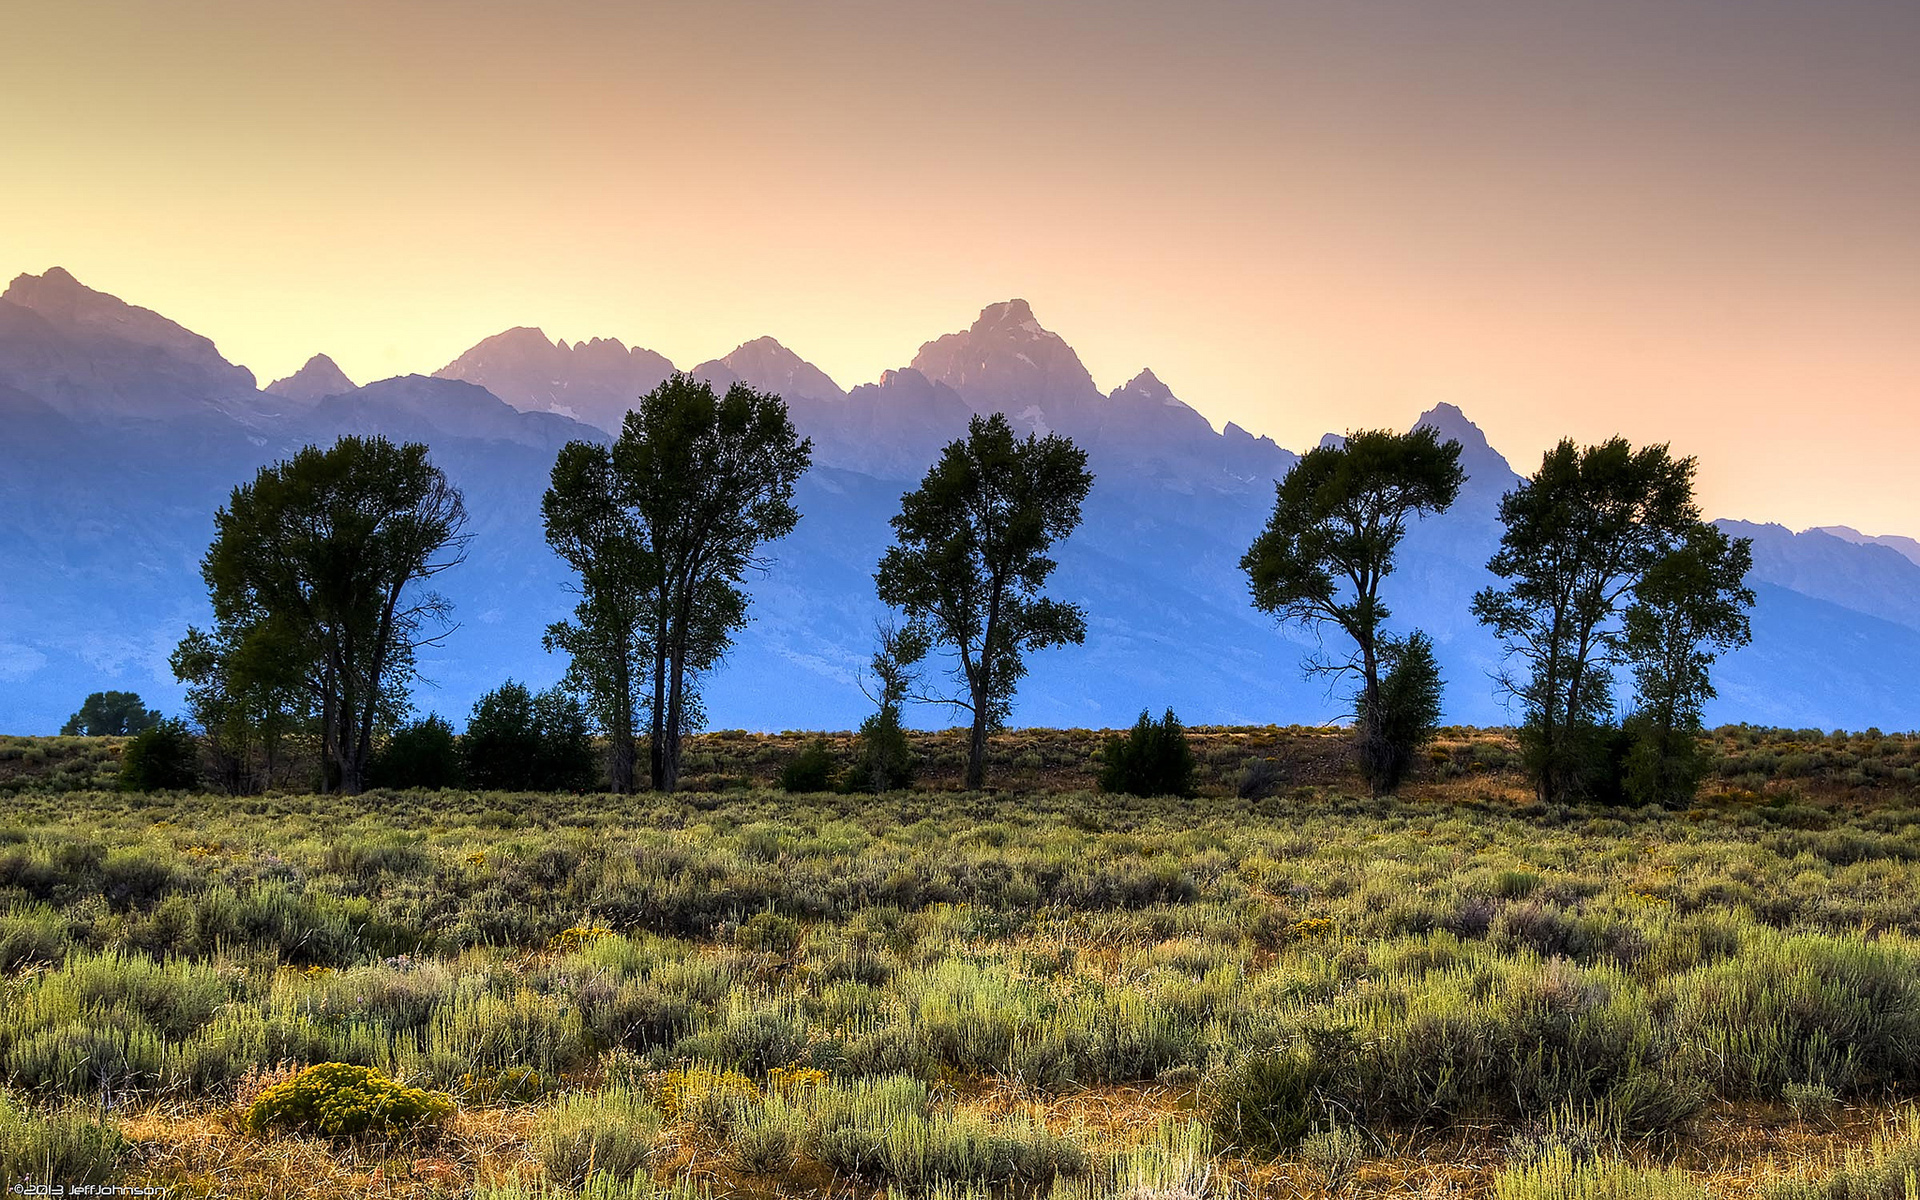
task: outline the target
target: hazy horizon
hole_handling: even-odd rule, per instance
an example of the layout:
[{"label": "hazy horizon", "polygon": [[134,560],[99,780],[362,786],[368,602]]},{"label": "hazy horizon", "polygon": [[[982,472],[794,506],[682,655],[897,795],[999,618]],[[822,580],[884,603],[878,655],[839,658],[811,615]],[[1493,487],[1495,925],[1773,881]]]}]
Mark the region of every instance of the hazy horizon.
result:
[{"label": "hazy horizon", "polygon": [[1460,405],[1523,473],[1558,436],[1664,441],[1702,460],[1702,503],[1715,516],[1919,534],[1920,478],[1908,465],[1920,422],[1920,9],[1888,0],[1627,3],[1275,5],[886,5],[838,0],[814,5],[562,6],[337,4],[294,11],[217,3],[181,13],[124,2],[18,14],[19,59],[0,87],[18,122],[1,152],[0,263],[12,274],[64,266],[84,283],[181,321],[268,382],[324,351],[357,381],[438,369],[481,338],[521,324],[569,341],[613,336],[690,366],[764,333],[852,387],[905,364],[923,341],[968,325],[983,305],[1018,295],[1078,351],[1104,391],[1148,366],[1206,416],[1301,449],[1329,430],[1405,423],[1440,401]]}]

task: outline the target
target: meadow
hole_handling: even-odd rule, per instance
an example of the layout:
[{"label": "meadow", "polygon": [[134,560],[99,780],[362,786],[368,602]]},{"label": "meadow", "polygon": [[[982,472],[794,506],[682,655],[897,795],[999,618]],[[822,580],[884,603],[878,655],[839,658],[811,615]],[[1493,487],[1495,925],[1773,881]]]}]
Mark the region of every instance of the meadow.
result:
[{"label": "meadow", "polygon": [[118,744],[104,739],[0,739],[0,1084],[0,1168],[12,1184],[110,1184],[190,1196],[880,1196],[1133,1197],[1424,1195],[1868,1200],[1920,1195],[1920,885],[1920,738],[1737,728],[1712,734],[1714,770],[1691,808],[1628,809],[1535,804],[1503,731],[1445,730],[1398,799],[1368,800],[1336,733],[1306,729],[1193,729],[1202,793],[1189,801],[1099,794],[1095,731],[1014,731],[997,740],[989,793],[960,791],[961,733],[918,735],[925,768],[916,790],[879,795],[786,794],[772,780],[815,735],[701,734],[688,751],[689,791],[665,796],[372,792],[362,796],[125,794],[109,791]]}]

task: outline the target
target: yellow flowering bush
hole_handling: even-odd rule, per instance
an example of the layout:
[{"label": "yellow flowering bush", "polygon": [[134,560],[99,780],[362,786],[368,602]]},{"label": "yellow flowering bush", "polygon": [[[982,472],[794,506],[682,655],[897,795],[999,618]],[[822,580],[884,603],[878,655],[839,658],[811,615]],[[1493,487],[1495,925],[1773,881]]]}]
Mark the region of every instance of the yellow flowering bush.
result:
[{"label": "yellow flowering bush", "polygon": [[403,1086],[374,1068],[338,1063],[323,1063],[306,1068],[288,1080],[265,1089],[247,1111],[246,1128],[258,1134],[277,1128],[332,1137],[350,1137],[364,1134],[389,1135],[404,1133],[444,1120],[455,1109],[452,1100],[445,1094]]}]

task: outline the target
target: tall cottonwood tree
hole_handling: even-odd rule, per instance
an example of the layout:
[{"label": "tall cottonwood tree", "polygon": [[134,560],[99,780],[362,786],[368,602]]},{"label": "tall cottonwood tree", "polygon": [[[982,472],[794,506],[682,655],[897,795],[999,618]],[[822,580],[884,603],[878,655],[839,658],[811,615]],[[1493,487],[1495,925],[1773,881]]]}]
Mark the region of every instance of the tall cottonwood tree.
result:
[{"label": "tall cottonwood tree", "polygon": [[[418,648],[439,642],[452,627],[450,602],[423,586],[464,559],[466,514],[461,494],[429,460],[426,445],[396,445],[385,438],[346,436],[325,450],[312,446],[260,470],[253,482],[235,488],[228,503],[215,514],[216,535],[201,564],[216,619],[209,635],[191,629],[182,649],[202,677],[238,696],[261,696],[292,688],[302,692],[318,722],[324,790],[362,791],[377,731],[402,714]],[[211,650],[224,660],[216,667],[200,657]]]},{"label": "tall cottonwood tree", "polygon": [[967,438],[949,443],[918,489],[903,496],[901,512],[891,519],[897,542],[882,558],[875,577],[879,599],[905,612],[910,622],[924,628],[928,641],[951,647],[964,694],[945,701],[972,714],[965,785],[974,789],[983,786],[987,735],[1006,720],[1017,681],[1025,674],[1024,652],[1085,640],[1085,614],[1079,607],[1044,596],[1041,590],[1056,564],[1047,551],[1076,528],[1094,477],[1086,469],[1086,452],[1062,435],[1017,439],[1003,414],[972,418]]},{"label": "tall cottonwood tree", "polygon": [[1751,635],[1748,612],[1757,597],[1745,581],[1751,566],[1751,539],[1731,537],[1711,524],[1697,523],[1687,529],[1675,547],[1649,568],[1637,584],[1623,619],[1623,647],[1635,680],[1636,708],[1626,725],[1634,740],[1626,763],[1625,789],[1630,798],[1643,803],[1688,801],[1697,788],[1704,768],[1696,747],[1705,703],[1715,695],[1709,672],[1718,655],[1748,643]]},{"label": "tall cottonwood tree", "polygon": [[580,440],[566,444],[558,454],[541,507],[548,543],[577,574],[580,598],[572,620],[550,624],[543,639],[548,650],[566,652],[570,661],[563,685],[583,697],[608,742],[608,776],[615,793],[631,793],[636,786],[638,721],[648,706],[647,683],[655,645],[653,590],[656,566],[644,532],[627,499],[609,447]]},{"label": "tall cottonwood tree", "polygon": [[1665,444],[1635,449],[1622,438],[1583,448],[1566,439],[1544,455],[1541,467],[1502,500],[1499,512],[1506,528],[1488,568],[1506,583],[1477,593],[1472,607],[1479,620],[1492,628],[1520,669],[1504,668],[1498,682],[1521,705],[1523,750],[1541,800],[1550,801],[1596,789],[1609,753],[1602,733],[1611,724],[1613,667],[1624,660],[1626,633],[1619,619],[1621,607],[1643,579],[1700,521],[1693,497],[1694,459],[1674,457]]},{"label": "tall cottonwood tree", "polygon": [[[1318,662],[1314,669],[1355,678],[1356,757],[1376,795],[1393,790],[1405,774],[1421,730],[1431,727],[1429,712],[1437,703],[1437,675],[1431,687],[1396,686],[1383,693],[1382,675],[1394,669],[1426,672],[1432,663],[1429,644],[1387,637],[1382,625],[1391,614],[1380,595],[1411,516],[1445,511],[1455,500],[1466,476],[1459,465],[1460,443],[1440,440],[1434,430],[1422,425],[1405,434],[1383,430],[1351,432],[1344,442],[1310,450],[1276,486],[1275,506],[1267,527],[1241,559],[1257,609],[1316,632],[1331,626],[1350,638],[1355,649],[1337,660]],[[1420,712],[1401,712],[1386,702],[1389,694],[1396,700],[1416,699]]]},{"label": "tall cottonwood tree", "polygon": [[644,538],[647,551],[646,626],[651,641],[650,764],[653,786],[666,791],[677,788],[683,736],[699,709],[694,677],[717,663],[746,619],[747,598],[740,586],[746,570],[765,566],[760,547],[789,534],[801,516],[793,504],[794,487],[811,462],[811,442],[798,437],[782,399],[736,382],[720,397],[709,382],[676,373],[649,394],[627,416],[611,452],[615,494]]}]

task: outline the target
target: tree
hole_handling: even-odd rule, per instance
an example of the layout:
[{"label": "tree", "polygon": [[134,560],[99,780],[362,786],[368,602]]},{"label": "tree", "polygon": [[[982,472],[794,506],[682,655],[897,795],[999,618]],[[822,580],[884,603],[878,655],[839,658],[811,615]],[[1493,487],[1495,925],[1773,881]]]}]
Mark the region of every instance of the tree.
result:
[{"label": "tree", "polygon": [[461,745],[467,785],[482,789],[564,791],[581,790],[593,785],[594,753],[588,731],[589,717],[580,702],[558,687],[536,694],[510,679],[475,702]]},{"label": "tree", "polygon": [[1617,619],[1621,603],[1699,520],[1693,500],[1694,459],[1673,457],[1664,444],[1635,450],[1622,438],[1582,449],[1566,439],[1544,455],[1540,469],[1501,500],[1500,514],[1506,529],[1488,568],[1507,584],[1476,594],[1472,610],[1498,634],[1509,657],[1519,657],[1522,672],[1502,669],[1500,686],[1523,706],[1522,747],[1542,802],[1590,792],[1603,783],[1612,700],[1612,667],[1622,660],[1625,632]]},{"label": "tree", "polygon": [[442,789],[460,786],[463,778],[461,751],[450,724],[435,713],[395,730],[372,762],[371,777],[376,786],[396,788]]},{"label": "tree", "polygon": [[186,709],[202,730],[216,785],[230,794],[254,793],[273,781],[281,769],[283,743],[311,718],[310,694],[302,684],[298,662],[286,660],[287,644],[272,638],[249,638],[234,628],[209,633],[192,627],[169,659],[175,678],[187,684]]},{"label": "tree", "polygon": [[1396,720],[1380,694],[1387,641],[1382,626],[1391,613],[1381,599],[1381,585],[1390,574],[1410,517],[1444,511],[1454,502],[1464,481],[1458,441],[1440,442],[1434,430],[1423,425],[1405,434],[1382,430],[1351,433],[1341,445],[1323,445],[1304,456],[1276,486],[1276,502],[1268,524],[1240,562],[1250,578],[1254,607],[1320,635],[1329,625],[1352,639],[1354,651],[1339,660],[1318,662],[1309,669],[1355,678],[1356,749],[1359,763],[1376,796],[1395,789],[1418,746],[1395,742],[1394,735],[1417,736],[1422,722]]},{"label": "tree", "polygon": [[930,648],[923,627],[882,624],[877,631],[878,646],[871,660],[872,688],[862,681],[861,688],[878,709],[861,723],[856,740],[853,764],[849,771],[849,786],[880,793],[909,785],[917,772],[917,760],[901,720],[903,706],[918,678],[917,666]]},{"label": "tree", "polygon": [[1625,656],[1632,664],[1639,704],[1627,725],[1632,738],[1624,784],[1627,796],[1641,803],[1687,801],[1697,789],[1703,768],[1696,745],[1704,703],[1715,695],[1709,669],[1719,654],[1746,644],[1751,639],[1748,611],[1757,597],[1744,581],[1751,565],[1751,540],[1730,538],[1712,524],[1696,523],[1687,530],[1680,544],[1649,568],[1636,586],[1623,620]]},{"label": "tree", "polygon": [[811,462],[811,442],[798,438],[781,398],[736,383],[718,398],[710,383],[677,373],[640,400],[639,408],[629,412],[611,454],[617,496],[643,534],[649,554],[646,620],[653,651],[650,710],[652,783],[669,792],[678,786],[682,739],[698,709],[695,678],[720,660],[746,618],[747,598],[739,586],[746,570],[765,567],[759,548],[790,533],[800,517],[792,502],[794,487]]},{"label": "tree", "polygon": [[137,734],[157,724],[162,719],[159,713],[146,707],[138,694],[124,691],[106,691],[91,693],[60,730],[61,736],[125,736]]},{"label": "tree", "polygon": [[1110,736],[1100,755],[1103,765],[1098,781],[1101,791],[1147,797],[1164,796],[1191,797],[1195,790],[1196,760],[1181,723],[1169,707],[1160,722],[1153,721],[1145,709],[1128,735]]},{"label": "tree", "polygon": [[261,695],[298,688],[319,722],[323,790],[363,791],[377,732],[394,724],[404,712],[417,649],[438,643],[451,628],[450,602],[420,586],[464,560],[466,514],[460,493],[428,459],[425,445],[347,436],[326,451],[309,445],[292,458],[261,469],[253,482],[236,488],[216,517],[216,536],[201,565],[213,602],[215,624],[206,641],[224,661],[219,673],[230,695]]},{"label": "tree", "polygon": [[901,512],[891,519],[897,544],[885,552],[874,578],[880,600],[904,611],[929,641],[951,647],[964,694],[943,701],[972,715],[966,786],[983,786],[987,733],[1005,722],[1017,682],[1025,673],[1024,652],[1085,640],[1085,616],[1079,607],[1040,594],[1055,564],[1046,552],[1079,525],[1082,505],[1093,483],[1084,452],[1060,434],[1017,439],[1003,414],[972,418],[967,438],[948,444],[917,490],[903,496]]},{"label": "tree", "polygon": [[1381,656],[1386,669],[1376,693],[1377,708],[1362,696],[1358,714],[1361,726],[1373,734],[1361,743],[1361,764],[1369,779],[1400,781],[1411,771],[1414,753],[1433,738],[1441,717],[1442,681],[1429,637],[1417,629],[1405,638],[1389,637],[1383,641]]},{"label": "tree", "polygon": [[654,651],[656,561],[649,551],[645,534],[627,501],[611,450],[598,444],[576,440],[560,449],[541,506],[548,542],[578,575],[579,600],[572,620],[550,624],[542,641],[547,649],[570,656],[564,686],[582,696],[608,743],[608,771],[613,791],[624,795],[635,790],[637,764],[636,741],[640,713],[648,707],[645,685]]},{"label": "tree", "polygon": [[134,736],[123,751],[119,782],[120,790],[146,792],[166,790],[192,790],[198,787],[198,745],[190,729],[179,719],[165,719],[149,726]]}]

